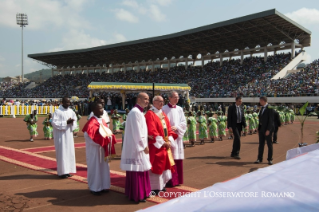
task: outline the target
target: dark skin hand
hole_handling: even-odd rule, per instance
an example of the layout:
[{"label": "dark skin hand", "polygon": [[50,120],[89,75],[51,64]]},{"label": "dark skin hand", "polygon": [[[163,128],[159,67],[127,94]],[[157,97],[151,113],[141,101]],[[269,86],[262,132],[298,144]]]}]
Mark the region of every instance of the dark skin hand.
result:
[{"label": "dark skin hand", "polygon": [[69,118],[67,121],[67,124],[73,124],[74,120],[74,119]]}]

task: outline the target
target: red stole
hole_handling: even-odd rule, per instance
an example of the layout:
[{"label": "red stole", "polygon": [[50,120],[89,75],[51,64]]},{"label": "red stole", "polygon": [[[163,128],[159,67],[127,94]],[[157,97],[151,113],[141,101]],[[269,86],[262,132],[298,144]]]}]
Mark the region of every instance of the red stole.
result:
[{"label": "red stole", "polygon": [[[170,164],[170,162],[168,156],[166,147],[162,147],[159,149],[154,146],[155,141],[156,143],[156,137],[161,135],[164,139],[165,137],[163,127],[160,119],[153,111],[149,110],[145,115],[147,125],[148,129],[148,134],[149,136],[153,136],[153,139],[148,139],[149,147],[150,163],[151,161],[152,166],[151,171],[156,174],[161,174],[166,170],[170,170],[174,173],[174,169]],[[165,113],[163,111],[164,118],[167,128],[168,132],[168,136],[172,136],[175,140],[179,136],[173,131],[171,129],[170,123]]]},{"label": "red stole", "polygon": [[[115,136],[113,134],[112,137],[112,142],[111,146],[109,145],[110,141],[109,137],[104,138],[100,135],[99,130],[100,124],[97,119],[94,116],[90,118],[90,119],[85,125],[82,130],[83,134],[85,131],[93,141],[98,144],[104,149],[105,153],[105,157],[111,156],[115,156],[115,154],[116,154],[114,145],[116,142]],[[103,118],[102,120],[102,124],[107,127],[108,127]]]}]

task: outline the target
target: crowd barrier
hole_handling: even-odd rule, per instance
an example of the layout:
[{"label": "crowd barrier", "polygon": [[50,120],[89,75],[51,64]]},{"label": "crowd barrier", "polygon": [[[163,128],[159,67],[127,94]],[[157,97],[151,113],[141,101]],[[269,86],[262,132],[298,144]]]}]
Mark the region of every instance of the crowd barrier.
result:
[{"label": "crowd barrier", "polygon": [[[27,115],[32,113],[32,111],[36,110],[37,112],[37,114],[44,114],[44,115],[49,113],[53,114],[54,112],[58,107],[59,106],[38,106],[34,105],[30,106],[21,106],[11,105],[13,106],[3,105],[5,106],[0,106],[0,115],[6,116],[15,115]],[[77,105],[76,108],[77,110]]]}]

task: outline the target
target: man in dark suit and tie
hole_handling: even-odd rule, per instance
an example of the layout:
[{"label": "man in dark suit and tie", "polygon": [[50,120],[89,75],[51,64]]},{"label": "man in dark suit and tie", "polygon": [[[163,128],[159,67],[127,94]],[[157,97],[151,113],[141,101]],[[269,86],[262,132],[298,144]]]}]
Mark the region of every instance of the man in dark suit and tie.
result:
[{"label": "man in dark suit and tie", "polygon": [[228,130],[234,134],[233,148],[230,156],[236,159],[240,159],[239,153],[240,151],[240,140],[241,132],[243,128],[243,125],[246,129],[246,123],[244,114],[244,110],[241,105],[242,103],[242,97],[236,97],[236,103],[235,103],[228,108],[227,125]]},{"label": "man in dark suit and tie", "polygon": [[270,108],[268,108],[267,97],[260,97],[260,102],[261,108],[259,114],[259,123],[258,130],[259,140],[258,157],[256,161],[254,162],[257,164],[261,163],[263,159],[263,155],[265,143],[265,141],[267,142],[268,150],[268,156],[267,160],[269,165],[272,165],[273,148],[272,138],[272,134],[274,130],[274,110]]}]

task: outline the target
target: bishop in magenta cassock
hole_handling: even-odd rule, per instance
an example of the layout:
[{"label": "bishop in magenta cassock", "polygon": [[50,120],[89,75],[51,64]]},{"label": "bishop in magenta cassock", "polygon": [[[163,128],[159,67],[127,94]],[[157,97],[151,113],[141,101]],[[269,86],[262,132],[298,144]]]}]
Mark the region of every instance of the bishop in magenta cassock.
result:
[{"label": "bishop in magenta cassock", "polygon": [[184,156],[183,137],[186,130],[187,125],[183,110],[181,107],[176,105],[178,103],[179,97],[178,93],[174,91],[172,91],[169,95],[169,103],[163,107],[163,111],[166,115],[170,122],[171,128],[178,136],[178,137],[175,141],[174,146],[173,144],[171,148],[174,159],[175,165],[174,167],[175,171],[172,175],[172,179],[168,182],[168,185],[173,186],[183,184],[183,164]]},{"label": "bishop in magenta cassock", "polygon": [[103,115],[104,109],[101,103],[93,103],[93,108],[94,115],[85,125],[82,130],[84,132],[84,136],[86,143],[87,176],[88,184],[91,193],[95,195],[99,195],[103,192],[107,192],[110,188],[111,184],[110,179],[110,172],[109,163],[111,157],[115,155],[115,150],[114,145],[116,142],[115,137],[112,133],[112,131],[108,129],[108,126],[102,117]]},{"label": "bishop in magenta cassock", "polygon": [[151,169],[151,165],[149,157],[148,138],[148,132],[143,110],[149,103],[149,96],[145,93],[140,93],[137,98],[137,103],[127,116],[126,122],[123,147],[121,157],[121,169],[126,171],[125,195],[131,200],[138,202],[145,202],[147,197],[149,197],[151,190],[149,174],[149,170]]},{"label": "bishop in magenta cassock", "polygon": [[178,136],[171,128],[169,120],[165,114],[162,109],[164,102],[163,98],[160,96],[155,96],[153,99],[153,105],[149,111],[145,115],[147,125],[148,129],[150,160],[152,167],[150,174],[150,178],[151,188],[156,194],[160,191],[165,191],[165,186],[168,181],[172,178],[172,172],[174,172],[174,159],[171,150],[171,146],[175,146],[175,140]]}]

